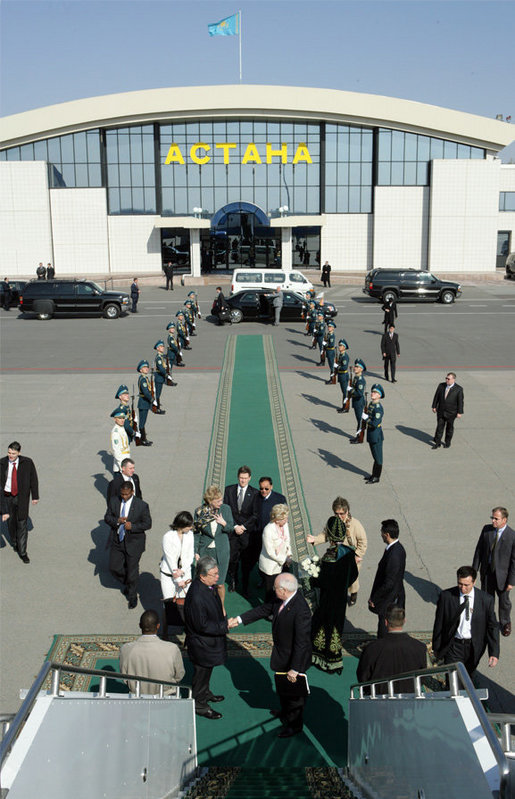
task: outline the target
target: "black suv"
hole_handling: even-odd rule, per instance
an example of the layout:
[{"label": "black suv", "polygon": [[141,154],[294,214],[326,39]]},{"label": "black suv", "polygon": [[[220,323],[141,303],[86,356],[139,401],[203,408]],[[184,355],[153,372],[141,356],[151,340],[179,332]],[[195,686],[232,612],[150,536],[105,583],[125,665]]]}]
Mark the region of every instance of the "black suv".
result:
[{"label": "black suv", "polygon": [[106,291],[93,281],[68,279],[58,280],[32,280],[26,284],[20,296],[19,307],[22,312],[33,312],[42,320],[50,319],[55,313],[81,314],[86,313],[102,313],[105,318],[112,319],[119,317],[120,313],[128,310],[130,299],[128,293],[116,291]]},{"label": "black suv", "polygon": [[385,301],[409,300],[422,301],[439,301],[445,304],[451,304],[461,293],[461,286],[457,283],[441,280],[428,271],[412,269],[375,269],[366,274],[363,293],[375,298]]}]

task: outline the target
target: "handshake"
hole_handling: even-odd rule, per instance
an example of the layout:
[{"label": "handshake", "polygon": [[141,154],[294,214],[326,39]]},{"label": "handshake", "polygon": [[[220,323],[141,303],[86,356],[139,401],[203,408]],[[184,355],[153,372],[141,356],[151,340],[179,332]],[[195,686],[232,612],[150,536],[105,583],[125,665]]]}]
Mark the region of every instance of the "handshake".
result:
[{"label": "handshake", "polygon": [[239,622],[237,618],[235,617],[233,617],[228,619],[228,629],[231,629],[237,627],[239,624]]}]

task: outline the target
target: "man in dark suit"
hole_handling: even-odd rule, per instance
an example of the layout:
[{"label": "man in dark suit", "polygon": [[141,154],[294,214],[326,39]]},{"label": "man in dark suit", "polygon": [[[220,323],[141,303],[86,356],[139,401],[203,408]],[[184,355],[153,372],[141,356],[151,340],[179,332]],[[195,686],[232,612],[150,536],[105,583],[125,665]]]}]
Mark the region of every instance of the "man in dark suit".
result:
[{"label": "man in dark suit", "polygon": [[463,413],[464,403],[463,390],[461,386],[456,383],[456,374],[450,371],[446,376],[445,382],[439,384],[435,393],[432,404],[432,411],[437,414],[437,425],[434,437],[434,443],[431,449],[438,449],[442,444],[442,437],[445,429],[445,439],[444,448],[450,448],[453,435],[455,419],[461,417]]},{"label": "man in dark suit", "polygon": [[[291,574],[283,573],[276,577],[274,585],[276,599],[256,607],[229,621],[229,626],[233,627],[241,623],[246,625],[254,621],[272,615],[272,626],[273,646],[270,665],[275,672],[286,674],[288,682],[294,684],[299,674],[304,674],[311,664],[312,649],[311,644],[311,612],[307,603],[300,591],[296,578]],[[270,710],[272,715],[278,717],[283,725],[277,737],[288,738],[301,732],[303,727],[303,712],[306,699],[305,695],[297,696],[287,693],[279,693],[281,710]]]},{"label": "man in dark suit", "polygon": [[[225,488],[223,503],[230,506],[235,524],[233,532],[229,533],[230,553],[230,559],[228,571],[228,592],[234,591],[236,587],[238,567],[243,552],[248,546],[250,537],[257,528],[258,520],[258,507],[259,491],[250,485],[251,471],[249,467],[244,465],[238,469],[238,483]],[[247,585],[242,587],[244,591],[248,590],[248,572],[247,574]]]},{"label": "man in dark suit", "polygon": [[385,300],[382,305],[382,309],[384,312],[383,322],[384,326],[384,332],[387,333],[389,326],[395,324],[395,319],[398,315],[397,305],[396,301]]},{"label": "man in dark suit", "polygon": [[123,593],[127,596],[129,610],[137,607],[137,585],[139,574],[139,563],[141,556],[145,550],[146,537],[145,532],[151,528],[152,522],[148,504],[134,495],[132,482],[122,482],[119,491],[119,496],[112,497],[103,520],[111,527],[109,568],[112,575],[124,585]]},{"label": "man in dark suit", "polygon": [[378,614],[378,639],[387,636],[386,619],[386,611],[389,605],[395,605],[405,608],[405,593],[403,581],[406,561],[406,553],[404,548],[398,540],[399,534],[399,526],[397,521],[393,519],[382,520],[381,527],[381,536],[387,547],[378,565],[368,604],[371,612]]},{"label": "man in dark suit", "polygon": [[225,700],[223,695],[214,695],[210,689],[210,678],[214,666],[225,663],[227,656],[226,636],[228,629],[228,621],[225,615],[219,594],[216,588],[219,577],[217,561],[208,556],[198,559],[196,575],[186,595],[184,606],[184,613],[187,651],[194,668],[192,683],[192,690],[196,714],[212,720],[220,719],[222,714],[212,709],[207,702],[219,702]]},{"label": "man in dark suit", "polygon": [[511,632],[511,607],[510,592],[515,584],[515,531],[508,526],[508,510],[504,507],[499,506],[492,509],[491,524],[484,526],[475,550],[472,567],[480,572],[481,580],[481,588],[493,597],[497,594],[499,601],[499,619],[503,636],[509,636]]},{"label": "man in dark suit", "polygon": [[397,382],[395,378],[396,366],[396,358],[400,355],[399,340],[398,335],[395,331],[395,326],[393,323],[389,325],[388,332],[384,333],[381,339],[381,348],[384,365],[384,375],[386,380],[388,381],[388,367],[390,367],[392,382],[393,383]]},{"label": "man in dark suit", "polygon": [[488,594],[474,587],[477,574],[476,570],[469,566],[462,566],[457,571],[457,586],[441,592],[437,605],[433,631],[432,647],[436,657],[446,663],[462,662],[470,675],[474,672],[486,648],[488,647],[489,667],[496,667],[499,656],[499,632],[494,607],[494,599]]},{"label": "man in dark suit", "polygon": [[115,473],[114,478],[109,482],[106,497],[108,506],[113,497],[118,497],[120,488],[123,482],[131,482],[134,494],[137,498],[142,499],[142,495],[139,477],[135,472],[135,462],[130,458],[124,458],[121,462],[121,471]]},{"label": "man in dark suit", "polygon": [[2,521],[7,522],[11,543],[14,549],[25,564],[31,563],[27,553],[27,541],[28,537],[27,524],[30,497],[32,497],[32,505],[38,504],[39,500],[38,478],[35,466],[31,459],[20,455],[21,447],[19,442],[15,441],[8,445],[8,455],[0,459],[1,515]]},{"label": "man in dark suit", "polygon": [[[427,650],[424,644],[409,636],[403,629],[405,622],[405,609],[391,604],[387,609],[385,622],[387,631],[387,635],[372,642],[362,651],[357,669],[357,678],[359,682],[366,682],[381,678],[391,678],[397,674],[425,669],[427,665]],[[414,693],[414,684],[413,680],[408,679],[394,683],[395,693],[406,692]],[[387,683],[376,686],[376,693],[388,693]]]},{"label": "man in dark suit", "polygon": [[286,504],[286,499],[283,494],[273,490],[273,483],[271,477],[265,476],[260,478],[259,483],[259,495],[257,499],[257,506],[258,518],[256,526],[254,530],[249,536],[249,543],[246,549],[242,553],[241,559],[242,565],[242,586],[244,595],[248,594],[249,579],[252,572],[259,559],[262,546],[262,536],[264,528],[269,522],[271,510],[275,504]]}]

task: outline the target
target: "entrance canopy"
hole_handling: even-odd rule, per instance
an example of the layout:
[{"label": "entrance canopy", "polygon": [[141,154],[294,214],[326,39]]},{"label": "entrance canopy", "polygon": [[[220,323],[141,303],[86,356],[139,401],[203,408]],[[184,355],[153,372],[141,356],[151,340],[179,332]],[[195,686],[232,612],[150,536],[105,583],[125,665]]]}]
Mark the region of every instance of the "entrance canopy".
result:
[{"label": "entrance canopy", "polygon": [[227,217],[231,214],[236,214],[240,213],[249,214],[254,214],[256,223],[261,226],[269,226],[270,222],[265,212],[255,204],[244,202],[233,202],[224,206],[215,213],[210,221],[213,228],[220,227],[224,227],[227,223]]}]

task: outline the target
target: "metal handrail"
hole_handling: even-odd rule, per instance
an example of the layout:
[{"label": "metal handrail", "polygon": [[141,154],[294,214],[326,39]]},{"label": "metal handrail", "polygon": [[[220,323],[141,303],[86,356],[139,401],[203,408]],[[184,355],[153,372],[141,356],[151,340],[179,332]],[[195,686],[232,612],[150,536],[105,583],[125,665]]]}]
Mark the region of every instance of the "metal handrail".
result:
[{"label": "metal handrail", "polygon": [[487,717],[491,724],[495,724],[501,727],[501,744],[505,753],[509,753],[511,755],[515,754],[514,750],[511,743],[511,727],[515,726],[515,715],[509,714],[492,713],[488,712]]},{"label": "metal handrail", "polygon": [[0,745],[0,769],[2,768],[4,761],[21,729],[25,723],[29,715],[46,679],[51,671],[51,696],[59,697],[59,680],[61,672],[83,674],[100,677],[100,682],[98,698],[105,698],[107,679],[130,680],[136,681],[136,688],[135,697],[139,698],[141,694],[140,689],[141,682],[149,682],[160,685],[159,698],[164,698],[164,688],[168,686],[178,689],[178,696],[166,698],[175,699],[181,698],[180,691],[184,690],[188,692],[186,698],[191,698],[192,690],[190,686],[186,686],[159,679],[104,670],[90,669],[47,661],[42,666]]},{"label": "metal handrail", "polygon": [[[393,691],[393,684],[402,679],[413,679],[415,686],[415,699],[424,699],[424,695],[421,691],[421,678],[438,674],[445,674],[449,677],[450,695],[453,699],[459,695],[459,680],[475,711],[483,731],[498,765],[500,780],[500,786],[499,799],[510,799],[510,769],[508,760],[498,739],[492,727],[488,717],[478,697],[470,676],[461,661],[443,666],[403,673],[391,678],[384,678],[366,682],[353,684],[350,688],[350,699],[356,701],[354,694],[354,689],[359,687],[359,699],[376,699],[375,689],[378,684],[388,683],[388,699],[398,700]],[[371,686],[371,696],[364,696],[363,691],[367,686]]]}]

